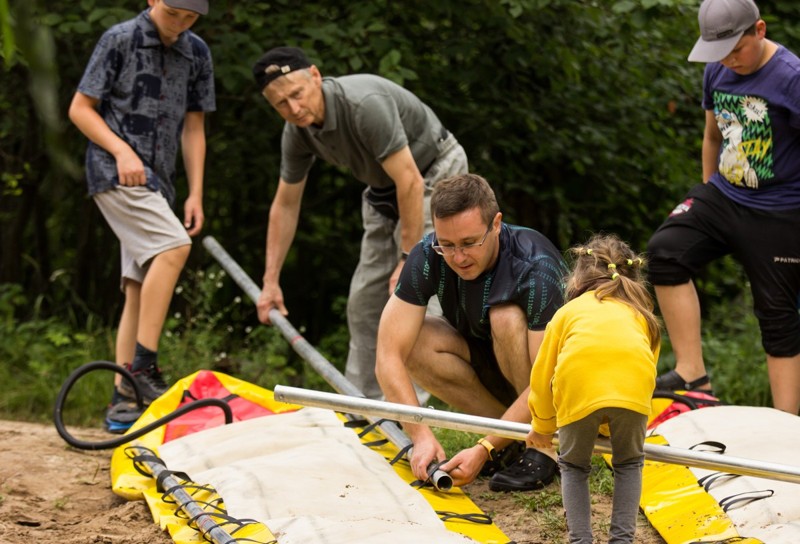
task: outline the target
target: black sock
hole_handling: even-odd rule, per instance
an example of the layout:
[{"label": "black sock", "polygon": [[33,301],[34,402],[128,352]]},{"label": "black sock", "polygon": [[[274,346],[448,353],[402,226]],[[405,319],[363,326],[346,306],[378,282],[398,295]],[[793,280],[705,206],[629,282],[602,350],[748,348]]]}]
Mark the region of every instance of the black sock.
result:
[{"label": "black sock", "polygon": [[137,342],[135,350],[135,355],[131,367],[131,372],[136,372],[157,366],[157,352],[148,349]]},{"label": "black sock", "polygon": [[112,396],[110,405],[111,404],[112,406],[124,401],[130,401],[131,399],[127,397],[126,397],[120,393],[119,392],[115,386]]}]

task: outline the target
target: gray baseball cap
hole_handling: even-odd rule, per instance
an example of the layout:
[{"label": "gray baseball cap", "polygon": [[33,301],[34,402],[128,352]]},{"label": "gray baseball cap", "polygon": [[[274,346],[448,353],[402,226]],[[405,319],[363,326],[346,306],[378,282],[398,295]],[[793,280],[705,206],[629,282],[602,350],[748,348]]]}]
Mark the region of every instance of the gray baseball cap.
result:
[{"label": "gray baseball cap", "polygon": [[698,19],[701,35],[688,56],[688,60],[692,62],[718,62],[725,58],[734,48],[746,30],[760,19],[759,9],[752,0],[703,0],[699,10]]},{"label": "gray baseball cap", "polygon": [[162,0],[166,5],[172,8],[189,10],[197,13],[201,15],[207,15],[208,11],[208,0]]}]

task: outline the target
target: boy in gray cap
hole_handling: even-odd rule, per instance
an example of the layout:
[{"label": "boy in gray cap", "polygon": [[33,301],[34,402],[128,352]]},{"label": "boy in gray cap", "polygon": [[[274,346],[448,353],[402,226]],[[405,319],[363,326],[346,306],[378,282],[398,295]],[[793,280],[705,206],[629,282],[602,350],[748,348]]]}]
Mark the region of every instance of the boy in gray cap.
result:
[{"label": "boy in gray cap", "polygon": [[710,390],[702,354],[700,305],[692,279],[705,264],[732,253],[743,265],[751,287],[766,357],[774,407],[796,415],[800,409],[800,317],[797,306],[800,283],[800,163],[800,59],[784,47],[766,38],[766,24],[753,0],[704,0],[698,13],[701,35],[688,57],[691,62],[705,62],[703,105],[707,115],[702,150],[703,183],[694,187],[652,236],[648,245],[650,282],[655,286],[656,295],[676,357],[676,368],[657,378],[657,390]]},{"label": "boy in gray cap", "polygon": [[[208,9],[208,0],[148,0],[150,7],[134,18],[109,28],[98,42],[71,103],[68,116],[90,141],[86,155],[86,172],[89,191],[121,244],[121,288],[126,296],[116,341],[116,359],[119,364],[128,364],[147,404],[167,390],[157,363],[158,343],[175,285],[190,252],[191,237],[199,233],[204,223],[202,200],[206,143],[203,116],[216,108],[211,53],[203,40],[189,30]],[[122,433],[140,416],[129,385],[118,380],[104,421],[109,432]],[[181,222],[172,210],[175,198],[175,159],[180,145],[189,188]]]}]

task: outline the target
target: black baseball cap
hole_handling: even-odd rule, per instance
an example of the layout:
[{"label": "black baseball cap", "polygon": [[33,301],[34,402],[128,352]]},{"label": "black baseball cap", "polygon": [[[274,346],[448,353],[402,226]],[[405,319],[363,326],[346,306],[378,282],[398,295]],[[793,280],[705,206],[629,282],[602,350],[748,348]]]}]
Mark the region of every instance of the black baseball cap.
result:
[{"label": "black baseball cap", "polygon": [[294,71],[308,68],[312,66],[304,52],[300,49],[295,47],[281,46],[269,50],[253,65],[253,75],[260,92],[270,83],[279,77],[283,76]]}]

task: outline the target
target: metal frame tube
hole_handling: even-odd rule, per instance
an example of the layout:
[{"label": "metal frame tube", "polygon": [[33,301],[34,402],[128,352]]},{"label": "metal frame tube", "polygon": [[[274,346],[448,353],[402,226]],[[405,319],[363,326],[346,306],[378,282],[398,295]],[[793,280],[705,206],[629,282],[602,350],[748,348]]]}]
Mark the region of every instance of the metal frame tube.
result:
[{"label": "metal frame tube", "polygon": [[[272,308],[269,313],[270,320],[299,355],[337,392],[353,397],[364,398],[363,393],[355,386],[331,363],[314,348],[277,309]],[[204,246],[255,304],[257,304],[260,294],[260,289],[239,265],[213,237],[207,235],[202,242]],[[410,438],[393,422],[387,421],[377,424],[383,434],[400,450],[412,444]],[[431,477],[432,484],[439,490],[446,491],[452,488],[452,478],[445,472],[437,469]],[[374,424],[379,419],[367,417],[367,420]],[[408,456],[412,454],[409,449]]]},{"label": "metal frame tube", "polygon": [[[177,505],[185,512],[189,519],[193,519],[199,532],[207,539],[215,544],[230,544],[238,541],[214,520],[214,514],[203,510],[197,503],[190,493],[180,487],[178,480],[173,475],[168,475],[163,478],[162,483],[164,489],[171,490],[169,494],[175,499]],[[166,469],[165,465],[147,460],[138,461],[145,465],[151,472],[156,481]],[[152,454],[148,449],[139,449],[136,445],[132,446],[139,455],[146,456]]]},{"label": "metal frame tube", "polygon": [[[395,419],[401,421],[483,434],[492,434],[516,440],[524,440],[531,426],[527,424],[418,407],[361,398],[357,398],[293,387],[279,385],[274,388],[275,399],[285,402],[331,409],[344,412]],[[724,454],[691,450],[655,444],[644,443],[645,456],[649,460],[685,466],[800,484],[800,467],[731,456]],[[611,453],[610,442],[606,439],[597,439],[594,451],[600,453]]]}]

